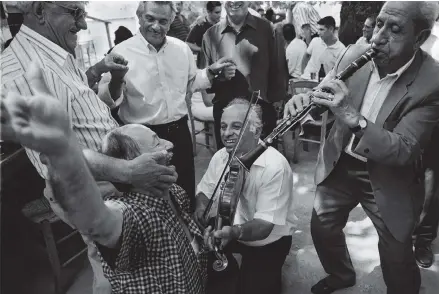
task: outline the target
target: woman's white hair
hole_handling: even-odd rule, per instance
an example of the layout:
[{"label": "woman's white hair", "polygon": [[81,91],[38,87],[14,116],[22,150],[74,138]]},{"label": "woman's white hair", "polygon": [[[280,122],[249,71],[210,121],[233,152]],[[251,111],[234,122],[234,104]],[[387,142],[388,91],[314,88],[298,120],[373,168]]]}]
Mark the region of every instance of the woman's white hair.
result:
[{"label": "woman's white hair", "polygon": [[[262,118],[262,111],[260,106],[258,105],[252,105],[250,109],[249,118],[249,128],[252,133],[256,134],[261,132],[262,130],[262,125],[263,127],[261,116]],[[247,100],[243,98],[234,98],[223,110],[223,112],[232,107],[236,105],[240,105],[245,107],[246,110],[250,106],[250,102]]]},{"label": "woman's white hair", "polygon": [[146,10],[146,6],[148,2],[153,3],[160,5],[166,5],[170,6],[172,12],[172,16],[171,18],[173,19],[177,11],[173,1],[140,1],[138,5],[138,7],[136,11],[136,14],[139,19],[142,17]]}]

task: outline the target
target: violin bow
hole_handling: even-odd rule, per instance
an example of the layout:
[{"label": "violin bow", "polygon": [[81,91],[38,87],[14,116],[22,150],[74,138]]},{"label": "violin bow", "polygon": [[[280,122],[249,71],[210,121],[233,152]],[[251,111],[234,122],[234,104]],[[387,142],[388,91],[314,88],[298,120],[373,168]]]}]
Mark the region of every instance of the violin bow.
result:
[{"label": "violin bow", "polygon": [[257,104],[257,100],[260,99],[260,90],[256,91],[254,91],[250,100],[250,104],[248,109],[247,110],[243,126],[240,131],[237,142],[232,151],[218,181],[216,185],[213,193],[207,205],[203,214],[203,218],[206,223],[207,223],[207,218],[211,209],[212,206],[215,199],[216,193],[225,174],[227,169],[235,156],[238,147],[241,141],[244,134],[244,132],[248,125],[248,121],[249,115],[251,108],[256,101]]}]

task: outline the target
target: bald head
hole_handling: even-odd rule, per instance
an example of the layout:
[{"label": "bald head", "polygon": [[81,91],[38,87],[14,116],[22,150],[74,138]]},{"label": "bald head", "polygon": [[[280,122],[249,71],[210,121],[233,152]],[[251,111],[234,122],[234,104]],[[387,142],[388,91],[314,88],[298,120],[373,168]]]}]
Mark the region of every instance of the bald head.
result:
[{"label": "bald head", "polygon": [[384,4],[383,9],[391,10],[396,9],[406,12],[413,22],[416,34],[424,30],[431,30],[433,27],[435,22],[438,18],[439,10],[439,2],[435,1],[389,1]]}]

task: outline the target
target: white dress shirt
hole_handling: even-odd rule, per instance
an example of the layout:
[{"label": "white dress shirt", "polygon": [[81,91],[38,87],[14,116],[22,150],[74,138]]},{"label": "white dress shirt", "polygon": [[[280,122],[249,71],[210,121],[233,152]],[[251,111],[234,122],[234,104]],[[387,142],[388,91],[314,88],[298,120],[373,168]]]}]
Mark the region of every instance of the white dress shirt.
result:
[{"label": "white dress shirt", "polygon": [[[294,219],[293,208],[293,173],[287,160],[278,151],[270,146],[255,162],[247,175],[242,194],[238,203],[235,215],[234,224],[243,224],[254,219],[261,219],[274,224],[274,228],[268,237],[263,240],[244,242],[246,241],[239,241],[249,246],[262,246],[273,242],[281,238],[292,234],[293,223]],[[197,187],[197,194],[202,193],[211,198],[216,185],[223,170],[227,162],[229,155],[224,147],[214,154],[204,175]],[[215,216],[217,210],[218,198],[217,196],[210,212],[210,216]]]},{"label": "white dress shirt", "polygon": [[[128,62],[129,70],[125,76],[126,83],[120,102],[119,117],[125,123],[134,123],[154,125],[167,123],[175,121],[188,114],[186,95],[190,95],[194,92],[211,87],[206,70],[198,70],[192,52],[187,44],[178,39],[171,37],[166,37],[165,43],[158,51],[138,32],[135,36],[115,46],[112,52],[122,55]],[[103,76],[99,86],[99,95],[102,100],[109,104],[113,103],[108,87],[112,75],[108,73]]]},{"label": "white dress shirt", "polygon": [[[369,121],[375,122],[380,110],[392,87],[397,80],[406,70],[410,66],[414,59],[415,54],[407,63],[395,72],[391,74],[387,74],[384,78],[380,78],[378,70],[374,62],[371,62],[371,70],[372,72],[363,101],[360,112],[363,117]],[[349,143],[345,149],[345,152],[358,159],[365,162],[368,160],[366,158],[357,154],[352,152],[352,145],[356,135],[352,135]]]},{"label": "white dress shirt", "polygon": [[303,40],[296,38],[290,42],[286,49],[286,56],[288,67],[289,75],[293,78],[299,78],[302,74],[302,66],[303,58],[305,57],[307,49],[306,43]]},{"label": "white dress shirt", "polygon": [[326,74],[330,72],[338,59],[339,55],[343,52],[346,47],[338,39],[333,45],[327,46],[326,43],[319,37],[317,37],[312,39],[307,49],[307,53],[311,56],[309,61],[307,65],[301,78],[304,79],[311,79],[311,73],[318,73],[322,63]]}]

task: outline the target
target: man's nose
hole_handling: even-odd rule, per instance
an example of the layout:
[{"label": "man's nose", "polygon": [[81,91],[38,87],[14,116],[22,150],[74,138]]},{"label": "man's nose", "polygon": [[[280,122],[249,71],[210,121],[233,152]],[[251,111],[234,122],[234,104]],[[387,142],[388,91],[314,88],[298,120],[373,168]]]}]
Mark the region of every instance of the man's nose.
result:
[{"label": "man's nose", "polygon": [[84,30],[88,29],[87,28],[87,23],[84,17],[81,17],[78,21],[77,19],[76,25],[79,29]]},{"label": "man's nose", "polygon": [[388,35],[384,27],[381,28],[373,32],[372,41],[374,43],[377,45],[383,45],[387,44],[388,40]]},{"label": "man's nose", "polygon": [[231,135],[232,133],[232,132],[231,128],[228,127],[224,129],[224,136],[226,136],[226,137]]},{"label": "man's nose", "polygon": [[156,31],[160,30],[160,26],[158,22],[159,21],[154,21],[154,22],[151,26],[152,29]]}]

